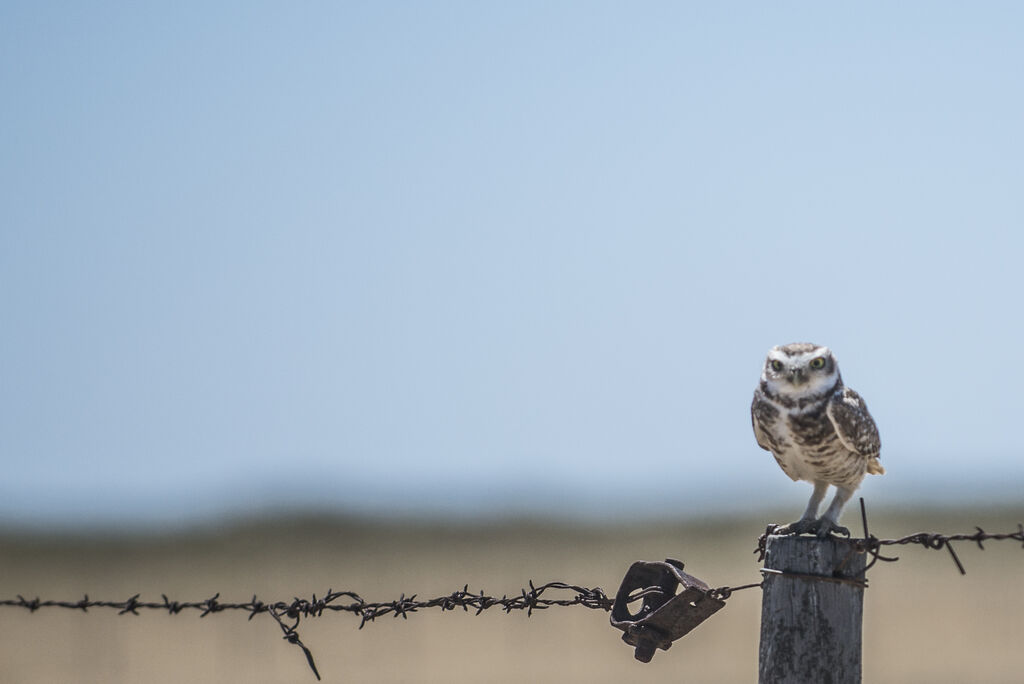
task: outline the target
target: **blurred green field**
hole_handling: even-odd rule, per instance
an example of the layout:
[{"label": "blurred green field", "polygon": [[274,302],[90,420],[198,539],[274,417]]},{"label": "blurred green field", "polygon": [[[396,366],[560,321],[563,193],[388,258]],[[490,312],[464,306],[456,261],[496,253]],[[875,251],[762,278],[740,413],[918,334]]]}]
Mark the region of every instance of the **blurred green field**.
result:
[{"label": "blurred green field", "polygon": [[[689,571],[714,586],[744,584],[760,580],[753,547],[769,518],[602,525],[519,520],[480,523],[394,522],[309,516],[248,521],[159,536],[80,537],[7,533],[0,535],[0,596],[122,600],[138,592],[142,599],[200,600],[219,592],[221,601],[282,600],[323,594],[328,588],[355,591],[371,602],[416,594],[421,598],[445,595],[465,585],[495,595],[518,593],[528,582],[564,581],[614,592],[631,561],[681,558]],[[387,617],[358,630],[359,618],[345,613],[304,621],[299,630],[327,682],[756,682],[760,591],[738,592],[721,612],[647,665],[636,662],[603,611],[573,607],[526,613],[421,611],[404,620]],[[119,617],[114,611],[0,608],[0,681],[23,684],[63,682],[314,682],[300,651],[282,640],[278,626],[265,614],[248,622],[246,613],[223,613],[200,619],[195,611],[172,616],[158,611]],[[947,552],[901,546],[901,562],[876,566],[869,575],[864,628],[864,682],[1021,682],[1024,629],[1024,551],[1019,543],[991,542],[984,553],[965,543],[957,549],[969,573],[961,578]],[[919,531],[971,532],[976,524],[990,531],[1014,531],[1024,512],[1017,510],[871,514],[871,531],[882,537],[896,537]],[[851,510],[843,521],[858,533],[857,515]]]}]

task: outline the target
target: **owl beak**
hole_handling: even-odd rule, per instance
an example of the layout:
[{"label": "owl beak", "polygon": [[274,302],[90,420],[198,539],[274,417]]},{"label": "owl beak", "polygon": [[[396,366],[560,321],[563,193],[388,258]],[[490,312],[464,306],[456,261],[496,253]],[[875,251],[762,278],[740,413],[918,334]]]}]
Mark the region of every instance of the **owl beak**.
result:
[{"label": "owl beak", "polygon": [[790,382],[795,385],[803,384],[805,380],[805,376],[801,368],[792,368],[789,373],[790,377]]}]

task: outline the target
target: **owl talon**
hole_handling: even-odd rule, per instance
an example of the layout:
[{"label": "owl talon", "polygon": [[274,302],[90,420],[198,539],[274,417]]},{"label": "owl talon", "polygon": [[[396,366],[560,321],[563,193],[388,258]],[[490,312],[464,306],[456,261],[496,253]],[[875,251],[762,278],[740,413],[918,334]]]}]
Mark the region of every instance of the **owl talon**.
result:
[{"label": "owl talon", "polygon": [[783,536],[799,535],[811,532],[817,532],[818,521],[811,519],[803,519],[784,525],[776,527],[772,534]]},{"label": "owl talon", "polygon": [[772,534],[783,536],[793,536],[805,534],[813,534],[819,538],[825,538],[832,534],[837,534],[849,537],[850,533],[848,529],[837,524],[826,518],[823,517],[816,520],[812,519],[803,519],[781,526],[775,528]]},{"label": "owl talon", "polygon": [[848,528],[839,525],[824,517],[816,521],[816,528],[815,533],[817,537],[823,539],[832,534],[842,535],[846,537],[851,537]]}]

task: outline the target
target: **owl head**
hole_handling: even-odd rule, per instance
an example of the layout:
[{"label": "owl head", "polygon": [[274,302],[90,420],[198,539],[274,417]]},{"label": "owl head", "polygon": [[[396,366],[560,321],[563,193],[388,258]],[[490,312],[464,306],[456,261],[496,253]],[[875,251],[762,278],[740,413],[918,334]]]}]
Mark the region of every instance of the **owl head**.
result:
[{"label": "owl head", "polygon": [[835,386],[840,377],[837,362],[831,350],[827,347],[809,343],[793,343],[774,347],[768,352],[761,377],[773,392],[797,398],[821,393]]}]

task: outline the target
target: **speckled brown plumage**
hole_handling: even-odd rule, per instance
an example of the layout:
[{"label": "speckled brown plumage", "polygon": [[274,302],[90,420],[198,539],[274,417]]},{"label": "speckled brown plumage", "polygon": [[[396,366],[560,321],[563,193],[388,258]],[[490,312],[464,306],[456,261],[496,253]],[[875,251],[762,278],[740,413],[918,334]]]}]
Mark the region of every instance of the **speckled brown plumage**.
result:
[{"label": "speckled brown plumage", "polygon": [[[881,474],[885,472],[879,462],[880,442],[877,427],[863,399],[854,391],[844,385],[834,356],[828,348],[808,343],[796,343],[773,348],[766,359],[760,383],[755,390],[751,410],[752,425],[758,445],[772,453],[782,470],[793,480],[805,480],[815,484],[814,493],[802,519],[789,526],[796,531],[813,531],[820,534],[842,529],[837,524],[842,507],[867,474]],[[813,519],[829,484],[837,487],[837,497],[819,521]]]}]

